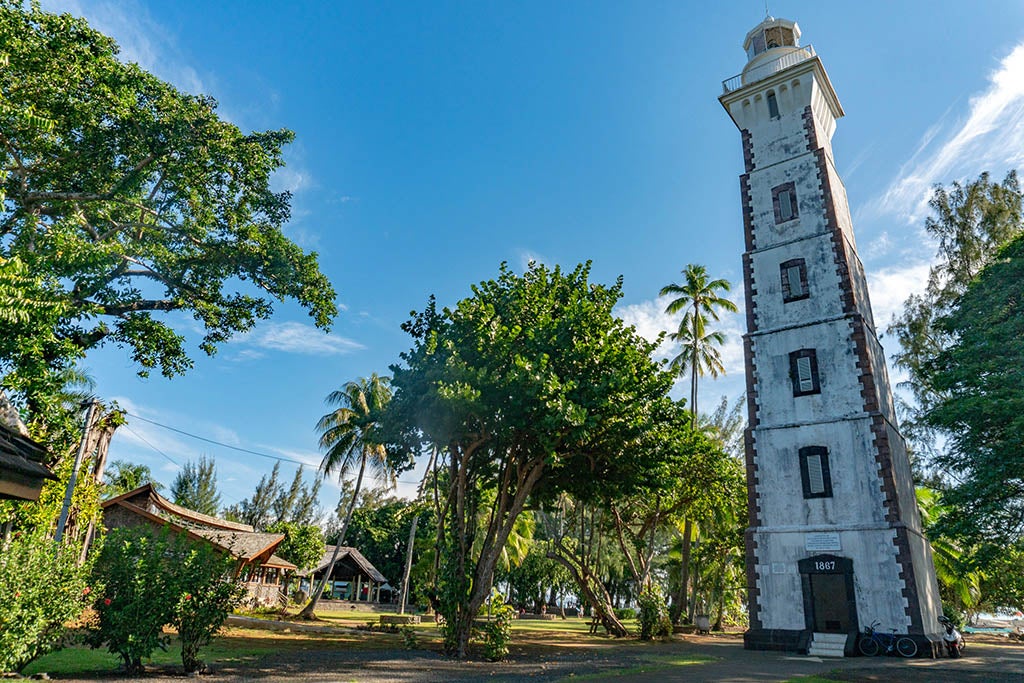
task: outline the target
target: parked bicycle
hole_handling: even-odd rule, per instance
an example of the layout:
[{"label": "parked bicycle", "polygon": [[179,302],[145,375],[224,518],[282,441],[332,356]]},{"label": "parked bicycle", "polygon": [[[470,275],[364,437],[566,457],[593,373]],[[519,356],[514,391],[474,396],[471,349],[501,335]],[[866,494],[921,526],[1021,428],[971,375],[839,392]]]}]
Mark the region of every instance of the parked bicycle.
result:
[{"label": "parked bicycle", "polygon": [[916,656],[918,649],[917,643],[912,639],[906,636],[896,636],[896,628],[892,629],[891,633],[885,633],[875,630],[880,623],[877,621],[866,627],[858,642],[859,651],[866,656],[875,656],[883,652],[889,654],[895,652],[904,657],[909,658]]}]

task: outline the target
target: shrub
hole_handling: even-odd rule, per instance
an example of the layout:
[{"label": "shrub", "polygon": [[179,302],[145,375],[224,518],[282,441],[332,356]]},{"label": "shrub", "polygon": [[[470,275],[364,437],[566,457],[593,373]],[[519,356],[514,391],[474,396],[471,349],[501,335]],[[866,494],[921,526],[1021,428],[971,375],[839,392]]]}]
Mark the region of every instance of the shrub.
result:
[{"label": "shrub", "polygon": [[178,631],[182,649],[182,663],[186,673],[201,672],[205,670],[205,665],[198,657],[200,648],[208,644],[213,636],[219,631],[228,615],[241,601],[245,592],[244,587],[232,577],[235,560],[216,551],[205,543],[184,542],[184,557],[174,566],[178,595],[173,612],[172,624]]},{"label": "shrub", "polygon": [[504,596],[495,591],[485,608],[488,619],[480,628],[480,634],[483,641],[485,658],[491,661],[502,661],[507,657],[512,634],[511,620],[516,616],[516,608],[504,602]]},{"label": "shrub", "polygon": [[417,649],[418,643],[417,633],[415,627],[411,625],[405,625],[400,628],[404,646],[407,649]]},{"label": "shrub", "polygon": [[67,624],[77,620],[99,590],[98,586],[89,582],[91,566],[76,566],[81,547],[74,544],[63,545],[57,553],[52,540],[38,533],[17,533],[7,546],[0,551],[0,672],[19,671],[34,659],[60,646]]},{"label": "shrub", "polygon": [[632,608],[619,608],[614,610],[615,615],[618,620],[623,621],[621,620],[636,619],[636,611]]},{"label": "shrub", "polygon": [[177,539],[168,533],[136,528],[110,531],[94,566],[94,574],[107,580],[105,592],[97,600],[98,623],[87,636],[87,642],[94,647],[107,646],[108,650],[121,658],[126,673],[133,675],[143,672],[142,658],[149,657],[156,648],[166,649],[167,639],[161,629],[170,621],[178,596],[175,576],[172,570]]},{"label": "shrub", "polygon": [[640,639],[647,640],[658,637],[665,637],[671,634],[672,628],[663,596],[660,589],[656,584],[642,590],[638,600],[639,609],[639,619],[641,628]]},{"label": "shrub", "polygon": [[198,657],[199,649],[210,641],[234,606],[240,602],[243,590],[239,583],[231,578],[235,560],[221,554],[206,543],[160,531],[137,528],[116,530],[110,533],[94,568],[96,575],[106,577],[106,591],[96,603],[98,623],[86,640],[94,647],[104,646],[121,658],[126,673],[134,675],[143,671],[142,659],[150,657],[155,648],[166,649],[168,638],[163,633],[163,626],[169,624],[177,628],[182,646],[182,662],[187,673],[200,671],[205,667]]}]

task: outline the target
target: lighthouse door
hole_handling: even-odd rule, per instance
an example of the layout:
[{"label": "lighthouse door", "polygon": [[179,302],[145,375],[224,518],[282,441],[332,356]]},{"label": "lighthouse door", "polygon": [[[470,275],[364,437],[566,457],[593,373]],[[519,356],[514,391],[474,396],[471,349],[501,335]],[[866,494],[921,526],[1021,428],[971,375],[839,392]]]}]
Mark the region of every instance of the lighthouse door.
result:
[{"label": "lighthouse door", "polygon": [[814,632],[823,633],[853,633],[859,629],[856,611],[852,559],[833,555],[819,555],[799,561],[799,567],[803,583],[804,607],[806,628]]}]

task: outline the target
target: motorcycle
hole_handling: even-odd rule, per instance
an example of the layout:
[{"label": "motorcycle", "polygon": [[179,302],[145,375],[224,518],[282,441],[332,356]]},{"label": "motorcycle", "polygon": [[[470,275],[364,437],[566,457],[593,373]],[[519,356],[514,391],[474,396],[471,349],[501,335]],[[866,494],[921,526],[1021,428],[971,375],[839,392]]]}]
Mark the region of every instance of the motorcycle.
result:
[{"label": "motorcycle", "polygon": [[964,638],[954,625],[951,620],[944,616],[938,617],[938,621],[943,625],[945,631],[942,636],[943,642],[946,647],[947,655],[952,658],[958,658],[962,656],[962,651],[965,646]]}]

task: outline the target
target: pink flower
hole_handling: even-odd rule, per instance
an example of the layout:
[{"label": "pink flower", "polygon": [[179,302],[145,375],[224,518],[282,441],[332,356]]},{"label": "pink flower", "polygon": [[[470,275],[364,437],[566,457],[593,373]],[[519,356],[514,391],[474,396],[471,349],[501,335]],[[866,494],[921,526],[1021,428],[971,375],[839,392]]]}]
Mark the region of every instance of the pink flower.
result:
[{"label": "pink flower", "polygon": [[87,586],[83,589],[82,594],[84,596],[88,596],[91,592],[91,588]]},{"label": "pink flower", "polygon": [[105,606],[109,606],[111,604],[111,600],[110,598],[106,598],[102,601]]},{"label": "pink flower", "polygon": [[184,596],[184,598],[186,601],[191,600],[192,596],[190,594],[186,593]]}]

